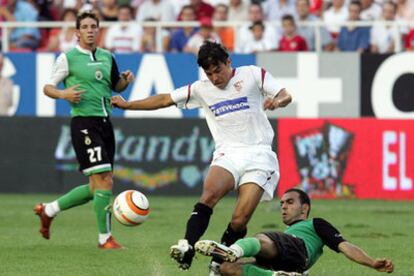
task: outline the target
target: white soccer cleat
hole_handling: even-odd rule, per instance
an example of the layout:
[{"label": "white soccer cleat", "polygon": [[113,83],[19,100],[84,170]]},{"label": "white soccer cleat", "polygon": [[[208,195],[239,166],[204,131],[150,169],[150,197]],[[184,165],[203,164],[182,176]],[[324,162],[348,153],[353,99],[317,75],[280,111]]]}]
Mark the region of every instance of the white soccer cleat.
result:
[{"label": "white soccer cleat", "polygon": [[193,248],[188,242],[186,239],[183,239],[179,240],[177,245],[175,245],[171,246],[170,250],[170,254],[171,258],[178,262],[178,265],[180,269],[184,270],[188,270],[190,267],[195,253]]},{"label": "white soccer cleat", "polygon": [[214,241],[210,240],[199,240],[195,245],[195,250],[199,253],[206,256],[216,257],[226,262],[235,262],[238,258],[234,250],[229,247],[226,246]]},{"label": "white soccer cleat", "polygon": [[296,272],[292,272],[280,271],[276,271],[271,275],[274,276],[302,276],[303,274]]}]

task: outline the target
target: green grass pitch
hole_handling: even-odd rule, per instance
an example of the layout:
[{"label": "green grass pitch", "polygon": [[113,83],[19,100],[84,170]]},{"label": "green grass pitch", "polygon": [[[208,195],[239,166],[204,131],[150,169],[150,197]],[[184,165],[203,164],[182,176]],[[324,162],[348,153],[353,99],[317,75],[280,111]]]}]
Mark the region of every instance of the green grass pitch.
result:
[{"label": "green grass pitch", "polygon": [[[52,227],[51,240],[47,241],[41,238],[38,232],[39,222],[32,210],[35,203],[55,199],[49,195],[13,195],[1,194],[0,199],[0,275],[138,275],[142,276],[181,275],[207,275],[208,257],[197,256],[189,272],[181,272],[169,257],[169,247],[183,236],[187,219],[197,198],[193,197],[149,197],[151,210],[150,218],[143,224],[137,227],[126,227],[113,220],[113,232],[118,241],[129,249],[118,251],[103,251],[97,249],[97,229],[91,203],[62,213],[56,218]],[[345,238],[362,247],[372,256],[384,256],[391,257],[395,264],[395,275],[414,275],[414,213],[413,202],[369,201],[345,200],[330,201],[314,200],[311,215],[323,217],[339,228]],[[320,260],[310,271],[310,275],[379,275],[374,271],[348,261],[342,254],[337,254],[326,248]],[[284,229],[280,219],[277,201],[260,204],[249,224],[248,235],[267,230]],[[219,239],[230,218],[235,198],[227,197],[216,206],[208,229],[203,238],[210,239]]]}]

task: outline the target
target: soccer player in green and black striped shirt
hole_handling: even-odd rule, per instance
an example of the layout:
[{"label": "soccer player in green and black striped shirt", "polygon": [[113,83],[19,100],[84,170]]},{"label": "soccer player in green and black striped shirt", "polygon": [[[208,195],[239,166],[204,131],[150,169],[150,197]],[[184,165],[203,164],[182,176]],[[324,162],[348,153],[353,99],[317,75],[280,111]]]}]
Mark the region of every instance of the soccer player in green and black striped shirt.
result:
[{"label": "soccer player in green and black striped shirt", "polygon": [[[324,245],[335,251],[343,253],[347,258],[355,262],[383,272],[393,273],[393,264],[391,260],[383,258],[374,259],[357,246],[345,240],[337,229],[324,219],[320,218],[308,218],[311,207],[310,199],[306,193],[298,189],[289,189],[283,195],[280,201],[282,212],[282,220],[288,227],[285,232],[271,232],[261,233],[252,238],[241,239],[229,247],[220,244],[214,241],[203,240],[195,244],[196,251],[204,255],[217,257],[225,261],[220,267],[221,275],[244,276],[293,276],[300,275],[313,266],[322,254]],[[241,257],[255,257],[255,263],[237,262]]]},{"label": "soccer player in green and black striped shirt", "polygon": [[[50,225],[54,217],[61,211],[92,201],[97,220],[99,235],[98,247],[104,249],[117,249],[122,248],[113,238],[111,234],[111,228],[110,212],[108,208],[112,194],[113,178],[112,174],[115,150],[115,142],[113,128],[109,117],[112,111],[110,100],[112,91],[121,92],[134,80],[134,75],[128,70],[119,74],[117,65],[111,53],[103,49],[97,47],[97,37],[99,29],[99,20],[93,12],[83,12],[77,16],[76,25],[76,34],[79,40],[79,44],[71,50],[60,55],[55,63],[50,81],[44,86],[44,93],[51,98],[67,100],[71,105],[71,138],[79,164],[79,170],[89,178],[89,183],[78,186],[53,202],[36,204],[34,211],[40,217],[41,223],[40,232],[44,238],[50,239]],[[66,89],[60,90],[56,87],[61,81]]]}]

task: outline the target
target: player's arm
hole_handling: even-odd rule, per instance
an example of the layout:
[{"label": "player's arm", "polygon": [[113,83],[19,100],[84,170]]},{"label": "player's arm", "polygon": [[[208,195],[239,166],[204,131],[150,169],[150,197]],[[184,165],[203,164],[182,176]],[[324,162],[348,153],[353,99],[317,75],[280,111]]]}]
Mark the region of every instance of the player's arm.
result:
[{"label": "player's arm", "polygon": [[125,101],[123,97],[118,95],[111,98],[111,102],[114,107],[116,107],[127,110],[153,110],[168,107],[175,104],[170,94],[158,94],[141,100],[129,101]]},{"label": "player's arm", "polygon": [[49,84],[48,84],[46,85],[45,85],[43,90],[45,95],[46,95],[51,98],[56,99],[63,99],[68,101],[72,103],[79,103],[81,99],[81,95],[86,91],[84,90],[79,88],[80,85],[78,84],[62,90],[57,89],[57,87],[53,85]]},{"label": "player's arm", "polygon": [[355,262],[364,265],[371,267],[379,271],[388,272],[393,272],[393,265],[390,260],[382,259],[377,259],[375,260],[368,256],[363,250],[347,241],[343,238],[340,232],[332,225],[327,221],[321,218],[314,218],[313,221],[314,229],[325,245],[326,245],[331,249],[339,253],[339,252],[343,253],[346,257]]},{"label": "player's arm", "polygon": [[345,241],[338,244],[338,249],[349,259],[359,264],[367,266],[377,270],[377,271],[390,273],[393,272],[393,264],[391,260],[383,258],[379,258],[375,259],[369,256],[364,250],[357,246],[349,242]]},{"label": "player's arm", "polygon": [[274,109],[287,106],[292,100],[292,97],[290,93],[284,88],[282,88],[273,98],[269,98],[265,99],[264,104],[264,108],[265,110],[269,109],[270,110],[274,110]]},{"label": "player's arm", "polygon": [[53,66],[52,74],[50,79],[43,89],[45,95],[51,98],[56,99],[63,99],[68,101],[72,103],[79,103],[81,99],[81,95],[86,91],[79,89],[79,84],[70,87],[65,89],[61,90],[57,88],[57,84],[61,82],[68,76],[69,72],[68,64],[67,59],[65,54],[63,52],[57,59]]},{"label": "player's arm", "polygon": [[128,86],[128,85],[134,81],[134,74],[129,70],[123,71],[125,72],[120,73],[116,62],[113,56],[112,58],[111,79],[112,86],[112,90],[116,92],[121,92],[125,90]]}]

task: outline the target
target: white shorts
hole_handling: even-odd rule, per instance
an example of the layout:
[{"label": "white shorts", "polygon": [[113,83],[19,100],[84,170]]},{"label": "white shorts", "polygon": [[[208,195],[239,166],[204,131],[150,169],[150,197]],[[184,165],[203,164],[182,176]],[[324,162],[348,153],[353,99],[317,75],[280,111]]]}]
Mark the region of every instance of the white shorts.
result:
[{"label": "white shorts", "polygon": [[229,171],[234,177],[236,190],[242,185],[248,183],[254,183],[264,189],[264,193],[261,200],[270,200],[272,199],[280,177],[279,165],[276,154],[270,147],[260,146],[254,146],[250,147],[234,147],[222,148],[215,150],[211,166],[219,166]]}]

